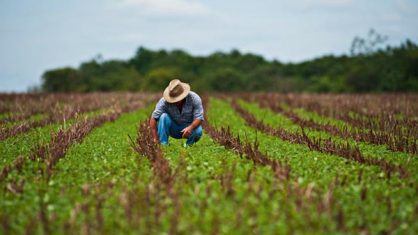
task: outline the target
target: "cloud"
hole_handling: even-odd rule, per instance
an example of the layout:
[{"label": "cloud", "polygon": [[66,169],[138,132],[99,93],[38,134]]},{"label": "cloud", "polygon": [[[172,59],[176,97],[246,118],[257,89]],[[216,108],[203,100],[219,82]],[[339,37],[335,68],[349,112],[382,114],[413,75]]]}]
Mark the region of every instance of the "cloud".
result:
[{"label": "cloud", "polygon": [[349,5],[353,3],[353,0],[303,0],[302,2],[307,5],[310,6],[318,6],[335,7],[341,7]]},{"label": "cloud", "polygon": [[291,0],[285,0],[284,2],[295,9],[304,10],[311,10],[315,9],[324,10],[332,10],[344,8],[352,6],[355,0],[301,0],[297,1]]},{"label": "cloud", "polygon": [[396,4],[398,7],[399,8],[403,11],[408,11],[409,9],[409,5],[403,0],[396,0]]},{"label": "cloud", "polygon": [[128,7],[133,7],[137,8],[143,13],[154,15],[164,15],[185,16],[206,15],[211,13],[210,9],[206,6],[201,3],[194,0],[121,0],[122,5]]},{"label": "cloud", "polygon": [[417,12],[416,3],[415,1],[415,6],[413,6],[413,1],[401,0],[397,0],[395,1],[397,9],[402,13],[404,14],[408,14],[412,13]]}]

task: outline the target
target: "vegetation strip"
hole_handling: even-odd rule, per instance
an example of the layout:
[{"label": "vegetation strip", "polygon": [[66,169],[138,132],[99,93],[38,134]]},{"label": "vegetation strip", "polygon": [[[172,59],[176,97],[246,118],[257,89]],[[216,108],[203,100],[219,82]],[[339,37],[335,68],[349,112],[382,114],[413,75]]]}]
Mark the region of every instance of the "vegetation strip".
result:
[{"label": "vegetation strip", "polygon": [[[130,137],[134,150],[141,156],[145,156],[151,164],[156,185],[157,190],[152,190],[152,185],[148,184],[145,191],[146,196],[146,200],[144,204],[147,208],[152,205],[155,207],[154,212],[155,223],[160,224],[162,215],[167,213],[169,208],[167,206],[164,201],[166,198],[170,200],[173,211],[172,215],[170,217],[170,225],[169,234],[176,234],[178,230],[178,222],[180,213],[181,203],[179,199],[179,193],[174,186],[176,182],[176,175],[181,169],[182,165],[181,165],[173,171],[170,167],[168,160],[164,158],[164,154],[161,149],[160,144],[154,143],[149,124],[149,119],[147,119],[140,123],[138,129],[138,135],[135,143],[131,137]],[[154,228],[156,224],[147,224],[148,229]],[[151,216],[151,210],[147,209],[145,216]],[[127,214],[132,215],[132,210],[125,210]],[[131,200],[139,196],[135,195],[131,195]]]},{"label": "vegetation strip", "polygon": [[[292,107],[297,107],[306,109],[317,113],[324,116],[335,117],[357,117],[363,120],[374,120],[378,117],[383,117],[387,120],[390,119],[394,121],[398,120],[397,124],[406,123],[415,123],[418,121],[415,119],[418,115],[418,107],[415,105],[418,101],[418,96],[415,94],[333,94],[289,94],[267,93],[260,93],[258,94],[244,94],[247,96],[254,96],[258,98],[267,98],[271,100],[282,102]],[[395,116],[400,114],[402,115],[399,119]],[[387,124],[380,127],[389,127]],[[351,120],[358,120],[355,118]]]},{"label": "vegetation strip", "polygon": [[[343,232],[345,228],[344,219],[345,215],[343,211],[338,207],[334,193],[337,187],[341,186],[341,180],[338,176],[328,184],[325,190],[321,190],[311,183],[306,186],[302,186],[292,178],[290,178],[290,165],[286,164],[282,164],[268,156],[258,150],[258,144],[257,139],[253,146],[252,144],[241,142],[239,137],[234,137],[229,128],[221,127],[219,130],[213,127],[207,117],[205,117],[204,129],[209,136],[217,142],[227,148],[232,150],[240,155],[240,156],[245,155],[247,159],[251,160],[258,165],[271,166],[275,177],[281,181],[285,186],[282,189],[284,194],[287,197],[293,196],[295,200],[294,202],[298,212],[304,214],[306,217],[306,212],[304,208],[307,204],[312,205],[316,208],[316,212],[320,214],[324,213],[328,216],[332,216],[331,220],[335,220],[337,227],[336,229]],[[206,110],[208,110],[207,100],[204,99]],[[309,218],[304,217],[304,219],[309,220]],[[297,176],[293,175],[297,180]]]},{"label": "vegetation strip", "polygon": [[53,122],[53,118],[52,117],[48,117],[48,118],[40,120],[30,122],[26,122],[13,127],[5,128],[1,128],[0,131],[0,141],[4,140],[8,138],[28,131],[33,128],[42,127]]},{"label": "vegetation strip", "polygon": [[335,118],[358,128],[372,130],[378,132],[382,132],[395,136],[395,139],[413,141],[417,142],[418,136],[418,110],[416,104],[418,101],[418,96],[411,94],[394,95],[390,94],[379,95],[375,94],[357,95],[342,94],[338,95],[312,94],[301,94],[297,95],[293,94],[262,93],[256,94],[244,93],[238,95],[238,97],[254,101],[261,100],[270,100],[283,103],[293,108],[302,108],[326,117]]},{"label": "vegetation strip", "polygon": [[[122,114],[118,119],[93,130],[80,144],[72,145],[66,154],[65,158],[56,165],[55,172],[50,181],[55,182],[48,194],[54,195],[54,199],[49,203],[54,205],[61,203],[66,206],[61,213],[58,221],[53,221],[52,224],[61,226],[65,234],[80,234],[89,229],[94,234],[107,234],[107,231],[113,231],[114,222],[130,226],[131,229],[136,231],[144,226],[137,224],[147,218],[145,216],[152,206],[147,200],[159,200],[154,192],[156,187],[152,184],[146,192],[142,191],[143,187],[147,187],[152,175],[152,171],[146,159],[139,159],[136,152],[131,147],[128,135],[133,136],[136,140],[138,121],[148,117],[153,105],[148,105],[143,109],[135,110],[135,112]],[[66,198],[59,197],[62,186],[67,189]],[[54,229],[54,233],[64,233],[59,230]],[[73,199],[71,203],[65,198]],[[84,198],[77,200],[80,195]],[[111,215],[107,212],[111,210]]]},{"label": "vegetation strip", "polygon": [[73,110],[77,112],[86,112],[99,109],[101,108],[110,107],[110,102],[104,102],[99,99],[103,95],[99,94],[48,94],[41,96],[37,94],[33,95],[23,94],[14,94],[10,95],[5,95],[3,102],[0,102],[0,106],[9,114],[0,119],[0,123],[5,123],[23,120],[37,114],[45,114],[51,116],[56,114]]},{"label": "vegetation strip", "polygon": [[[216,129],[208,123],[206,112],[205,117],[206,120],[203,124],[204,129],[210,137],[220,144],[224,146],[229,149],[231,149],[236,152],[241,156],[243,155],[256,164],[270,166],[278,179],[284,180],[288,180],[290,175],[290,166],[286,164],[279,163],[278,161],[273,160],[269,157],[258,150],[258,144],[257,142],[252,145],[248,143],[243,144],[240,140],[239,136],[235,138],[231,133],[229,129],[222,128],[219,130]],[[205,106],[207,109],[208,105],[207,99],[205,99]]]},{"label": "vegetation strip", "polygon": [[[301,98],[284,96],[284,102],[293,107],[302,107],[322,115],[334,117],[360,129],[367,129],[376,132],[381,132],[392,137],[394,143],[387,143],[393,146],[394,150],[411,149],[416,152],[416,142],[418,138],[418,121],[416,118],[418,115],[418,111],[415,105],[418,101],[418,97],[414,95],[395,96],[397,95],[372,95],[352,96],[348,95],[330,96],[310,96],[309,99],[305,98]],[[402,145],[402,141],[408,142]],[[396,116],[402,115],[401,118]],[[402,148],[403,145],[408,147]]]},{"label": "vegetation strip", "polygon": [[[286,163],[284,164],[276,160],[261,152],[258,148],[259,145],[257,141],[253,144],[241,142],[239,136],[234,137],[229,128],[225,128],[217,129],[212,126],[207,116],[208,106],[208,98],[204,97],[203,101],[206,112],[205,113],[205,121],[203,124],[205,132],[215,141],[226,148],[240,155],[240,157],[244,156],[256,165],[266,166],[271,168],[274,176],[281,183],[279,188],[287,199],[288,201],[292,196],[295,201],[289,201],[286,203],[294,203],[298,212],[306,216],[307,204],[312,205],[318,214],[326,213],[332,215],[332,210],[335,205],[335,202],[333,194],[335,187],[338,183],[338,179],[330,183],[330,184],[326,191],[322,192],[317,189],[311,184],[306,187],[302,187],[298,182],[290,178],[291,167]],[[234,170],[235,166],[233,166],[231,170],[225,173],[225,174],[221,179],[222,187],[225,188],[225,192],[228,194],[234,191],[232,187]],[[340,209],[337,213],[336,223],[338,224],[338,230],[342,230],[342,225],[344,222],[340,219],[344,217]],[[250,190],[252,185],[251,173],[247,177]],[[273,195],[275,191],[268,191],[268,194]],[[255,193],[260,194],[261,192],[261,188]],[[312,219],[308,217],[304,217],[307,221]]]},{"label": "vegetation strip", "polygon": [[231,103],[234,109],[243,117],[248,125],[265,133],[276,136],[284,140],[299,144],[307,145],[309,149],[340,156],[349,160],[355,161],[363,164],[379,166],[385,172],[389,178],[393,172],[398,172],[401,178],[405,178],[409,176],[408,172],[401,166],[394,165],[382,159],[370,158],[365,158],[358,148],[349,145],[348,143],[344,144],[336,144],[330,139],[312,139],[307,136],[302,127],[302,133],[293,133],[279,127],[275,128],[266,125],[262,122],[257,120],[253,115],[245,110],[234,100]]},{"label": "vegetation strip", "polygon": [[[336,182],[333,182],[325,194],[321,194],[310,185],[307,187],[302,187],[295,181],[290,180],[290,167],[287,165],[284,166],[277,161],[272,160],[258,150],[257,145],[244,144],[237,138],[232,136],[230,132],[223,129],[219,131],[213,128],[206,119],[204,123],[205,132],[217,142],[229,149],[239,154],[244,155],[256,165],[269,166],[273,169],[273,175],[283,183],[276,189],[272,191],[267,191],[271,199],[276,193],[280,189],[283,194],[287,203],[294,203],[297,209],[303,216],[307,216],[307,210],[311,206],[319,213],[331,213],[331,209],[334,205],[333,195],[332,195]],[[156,201],[149,200],[147,208],[151,206],[156,208],[154,209],[143,211],[144,216],[154,211],[154,216],[161,219],[161,214],[173,210],[174,212],[170,218],[170,232],[178,231],[177,223],[180,219],[180,215],[179,211],[185,206],[182,204],[187,202],[187,198],[180,197],[181,195],[185,196],[189,186],[196,187],[197,182],[193,182],[186,178],[180,181],[175,177],[179,174],[183,177],[187,170],[179,155],[180,161],[174,173],[170,168],[169,163],[164,156],[161,147],[153,142],[151,137],[148,121],[140,122],[138,130],[138,137],[135,142],[131,139],[134,148],[141,156],[145,156],[152,165],[153,172],[158,180],[157,189],[161,182],[167,190],[162,190],[160,195],[148,195],[153,190],[146,190],[148,197],[156,198]],[[230,169],[228,168],[219,178],[223,190],[226,196],[234,201],[234,193],[233,182],[235,171],[235,165]],[[247,179],[249,193],[257,195],[258,199],[261,203],[260,195],[264,189],[256,185],[253,178],[249,172]],[[216,198],[218,197],[209,184],[202,189],[207,192],[207,197]],[[133,200],[140,201],[141,197],[138,198],[138,194],[127,191],[127,195],[126,199],[132,202]],[[159,201],[163,201],[166,198],[170,199],[172,209],[163,206]],[[160,223],[158,219],[155,222],[147,225],[149,228],[153,228]],[[127,208],[125,213],[132,218],[132,208]],[[211,231],[217,231],[221,225],[215,223]],[[206,199],[199,199],[199,204],[207,205]],[[186,183],[174,186],[175,182],[189,182],[190,185]],[[256,210],[250,215],[253,219],[258,214]],[[208,110],[207,104],[204,110]],[[308,216],[307,220],[313,219]],[[253,229],[257,228],[255,224]],[[240,223],[238,216],[238,223]],[[336,223],[343,223],[339,221]]]},{"label": "vegetation strip", "polygon": [[55,165],[56,165],[60,158],[64,157],[67,150],[72,144],[80,142],[87,135],[96,127],[100,126],[106,122],[113,121],[120,116],[121,112],[119,111],[113,111],[113,112],[84,120],[81,122],[75,124],[66,130],[61,129],[56,133],[52,136],[51,141],[47,146],[42,145],[38,145],[31,154],[30,157],[31,160],[41,159],[45,161],[47,166],[46,170],[49,177],[53,173],[53,169]]},{"label": "vegetation strip", "polygon": [[144,121],[139,124],[138,135],[135,143],[131,138],[133,147],[138,154],[145,156],[151,162],[154,173],[160,181],[162,183],[169,189],[172,187],[175,178],[173,173],[169,165],[169,162],[163,157],[163,153],[160,147],[156,142],[154,144],[149,125],[149,119]]},{"label": "vegetation strip", "polygon": [[103,108],[110,107],[117,104],[128,103],[138,99],[142,99],[143,94],[121,93],[91,93],[79,94],[75,93],[71,94],[65,93],[43,93],[39,94],[0,94],[0,113],[6,113],[0,120],[0,124],[6,122],[19,121],[36,114],[48,114],[62,110],[67,110],[71,109],[80,112],[86,112]]},{"label": "vegetation strip", "polygon": [[[46,183],[41,174],[33,175],[33,170],[37,164],[24,168],[22,174],[10,176],[6,185],[12,185],[14,179],[25,179],[25,194],[19,195],[8,190],[4,195],[5,203],[13,202],[17,209],[5,207],[2,213],[13,227],[9,231],[5,230],[5,234],[20,234],[19,229],[23,228],[42,229],[41,224],[44,228],[44,234],[48,230],[54,233],[83,234],[88,230],[92,232],[102,234],[110,230],[106,223],[112,224],[113,221],[125,222],[125,218],[118,215],[122,208],[133,208],[140,207],[135,212],[143,209],[147,203],[137,204],[144,195],[134,198],[135,202],[129,201],[130,205],[122,204],[115,204],[115,202],[124,202],[124,195],[120,190],[130,190],[132,195],[136,195],[136,186],[146,182],[152,170],[147,170],[148,164],[142,161],[136,161],[137,155],[130,145],[127,134],[136,136],[136,129],[135,125],[139,119],[143,120],[147,117],[151,106],[147,108],[138,110],[132,113],[124,113],[114,122],[105,124],[99,128],[95,128],[82,142],[71,146],[63,159],[59,161],[50,180]],[[35,195],[41,198],[48,197],[48,201],[38,206],[38,201],[31,196],[18,199],[25,195]],[[41,193],[36,192],[45,186],[46,190]],[[32,224],[32,221],[40,221],[43,223]],[[145,197],[156,197],[154,193]],[[40,164],[41,170],[46,164]],[[111,216],[106,212],[112,210]],[[40,214],[44,214],[42,221]],[[133,221],[137,218],[134,214]],[[19,220],[12,219],[19,217]],[[0,234],[2,229],[0,224]]]},{"label": "vegetation strip", "polygon": [[[124,112],[131,112],[145,105],[143,101],[139,102],[135,102],[126,106],[122,109],[113,110],[111,112],[94,117],[85,119],[72,125],[72,126],[67,129],[59,129],[58,132],[53,134],[49,143],[45,145],[41,144],[36,145],[31,151],[29,155],[29,159],[34,161],[38,159],[46,163],[46,171],[48,178],[53,174],[53,169],[59,160],[61,158],[65,156],[67,150],[72,144],[81,142],[83,138],[89,134],[93,129],[102,125],[107,122],[114,121]],[[16,169],[18,170],[22,168],[25,163],[26,157],[19,156],[14,162],[3,167],[2,171],[0,173],[0,181],[6,178],[9,173]]]},{"label": "vegetation strip", "polygon": [[[27,132],[33,128],[43,127],[50,124],[58,122],[64,122],[69,119],[76,117],[79,113],[78,111],[74,110],[67,110],[63,113],[55,113],[53,112],[49,114],[46,118],[39,120],[32,121],[28,122],[24,122],[20,124],[11,127],[1,128],[0,131],[0,141],[4,140],[13,136]],[[88,110],[91,111],[95,111],[93,110]]]},{"label": "vegetation strip", "polygon": [[[415,211],[415,185],[414,177],[403,179],[396,177],[387,178],[380,168],[372,167],[332,155],[309,150],[308,146],[296,144],[259,131],[255,131],[252,127],[248,126],[242,116],[233,110],[228,102],[218,99],[210,99],[214,109],[210,114],[214,127],[230,126],[233,133],[239,133],[252,141],[259,140],[261,150],[270,154],[275,158],[285,159],[292,166],[292,179],[295,174],[296,179],[304,185],[312,183],[321,189],[327,189],[329,184],[337,178],[339,179],[333,195],[336,204],[332,209],[334,217],[338,215],[338,207],[342,210],[342,220],[350,231],[377,233],[381,231],[389,232],[398,230],[398,224],[405,223],[414,227],[413,222],[417,215]],[[255,109],[256,105],[242,103],[246,110],[251,110],[258,119],[275,126],[281,123],[285,129],[294,132],[300,129],[288,120],[268,112]],[[411,168],[410,173],[415,176],[415,169]],[[400,215],[406,211],[407,216]],[[331,222],[336,222],[332,219],[327,219]],[[311,137],[312,132],[306,133]],[[382,218],[382,214],[387,215]]]},{"label": "vegetation strip", "polygon": [[[60,122],[60,123],[75,117],[80,113],[95,111],[99,109],[121,107],[120,109],[124,112],[128,112],[142,106],[143,106],[144,100],[154,99],[154,95],[146,96],[145,95],[121,97],[120,96],[111,94],[107,97],[95,96],[75,96],[73,101],[67,101],[66,105],[62,108],[56,103],[48,102],[55,105],[52,106],[39,108],[42,112],[47,114],[47,117],[40,120],[28,121],[22,123],[11,127],[5,127],[0,129],[0,141],[4,140],[13,136],[27,132],[33,128],[42,127],[53,123]],[[31,113],[39,113],[34,111],[26,111]],[[28,106],[25,110],[30,109]],[[99,99],[105,99],[104,101]]]},{"label": "vegetation strip", "polygon": [[[28,143],[50,143],[49,131],[58,132],[58,123],[3,141],[0,147],[5,156],[14,156],[9,160],[18,167],[24,162],[25,166],[8,175],[0,184],[3,193],[0,193],[0,234],[44,233],[49,234],[112,234],[120,232],[142,234],[307,234],[358,234],[409,234],[417,231],[416,188],[416,158],[405,153],[394,153],[381,146],[358,143],[351,139],[346,141],[352,146],[358,146],[363,155],[371,154],[395,164],[401,162],[411,175],[407,178],[393,177],[389,179],[379,167],[372,167],[329,154],[311,150],[304,144],[297,144],[254,129],[226,102],[215,98],[210,100],[210,107],[205,103],[206,123],[223,135],[224,146],[211,136],[205,125],[203,137],[193,146],[183,148],[184,139],[170,139],[170,146],[157,146],[170,174],[161,174],[147,155],[139,154],[134,147],[153,138],[138,138],[139,133],[149,134],[147,120],[154,104],[129,114],[123,114],[113,122],[108,122],[93,130],[78,143],[72,144],[66,151],[65,156],[55,164],[51,177],[47,179],[45,160],[30,161],[27,153],[32,147]],[[268,126],[280,127],[292,133],[300,133],[300,127],[285,117],[260,107],[256,104],[239,101],[238,105]],[[280,178],[268,163],[248,157],[244,150],[236,151],[247,144],[281,166],[291,165],[288,178]],[[336,143],[346,143],[344,139],[311,129],[303,129],[309,138],[330,138]],[[68,122],[64,130],[68,130],[73,124],[87,120],[79,117]],[[28,151],[4,151],[3,147],[11,149],[24,149]],[[161,175],[174,177],[166,183]],[[322,123],[319,117],[312,114],[312,119]],[[297,113],[303,118],[311,116],[302,112]],[[141,130],[140,122],[145,128]],[[2,159],[5,164],[10,163]]]},{"label": "vegetation strip", "polygon": [[356,128],[350,131],[347,127],[343,128],[339,128],[335,126],[328,123],[327,124],[323,124],[310,120],[304,119],[294,112],[290,110],[286,111],[275,102],[270,101],[265,99],[257,99],[257,100],[261,107],[268,108],[274,112],[282,114],[303,128],[307,127],[319,131],[324,131],[336,136],[339,136],[343,138],[351,138],[357,141],[361,141],[367,143],[381,145],[386,144],[391,151],[406,152],[414,154],[418,153],[418,147],[417,143],[410,138],[392,133],[381,131],[376,131],[372,129],[366,130],[362,128]]}]

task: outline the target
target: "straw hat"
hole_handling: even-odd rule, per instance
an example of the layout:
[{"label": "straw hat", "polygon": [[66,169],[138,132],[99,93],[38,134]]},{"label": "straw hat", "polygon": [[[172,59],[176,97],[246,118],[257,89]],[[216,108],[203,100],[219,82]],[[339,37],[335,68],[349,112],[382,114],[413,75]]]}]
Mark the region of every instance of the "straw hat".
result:
[{"label": "straw hat", "polygon": [[190,90],[190,85],[186,83],[184,83],[177,79],[175,79],[171,81],[170,82],[168,86],[164,91],[163,94],[164,99],[168,102],[170,103],[174,103],[180,101],[185,98],[188,94]]}]

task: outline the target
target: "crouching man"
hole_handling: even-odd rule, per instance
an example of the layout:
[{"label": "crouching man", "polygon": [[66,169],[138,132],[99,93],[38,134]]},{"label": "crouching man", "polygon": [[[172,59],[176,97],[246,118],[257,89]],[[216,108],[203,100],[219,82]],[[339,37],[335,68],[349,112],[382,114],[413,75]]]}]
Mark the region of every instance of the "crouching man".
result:
[{"label": "crouching man", "polygon": [[200,97],[194,92],[190,90],[189,84],[184,83],[177,79],[171,81],[163,93],[163,97],[158,102],[155,109],[152,114],[150,121],[150,125],[153,137],[155,142],[167,145],[169,141],[169,136],[178,139],[183,138],[187,138],[186,145],[192,145],[200,139],[202,135],[202,129],[201,124],[204,119],[202,102]]}]

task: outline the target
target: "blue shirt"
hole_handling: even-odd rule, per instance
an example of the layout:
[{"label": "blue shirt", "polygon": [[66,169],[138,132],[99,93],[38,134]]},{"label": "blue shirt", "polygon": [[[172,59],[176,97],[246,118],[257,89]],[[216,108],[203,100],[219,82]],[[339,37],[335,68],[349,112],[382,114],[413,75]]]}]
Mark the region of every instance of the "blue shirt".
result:
[{"label": "blue shirt", "polygon": [[204,120],[203,111],[204,113],[202,102],[200,97],[194,92],[190,91],[188,95],[186,96],[185,101],[182,108],[181,113],[178,107],[174,104],[166,102],[164,98],[161,98],[157,104],[155,109],[152,114],[152,118],[156,119],[158,120],[162,113],[167,113],[172,119],[174,121],[179,125],[184,124],[190,124],[196,119]]}]

